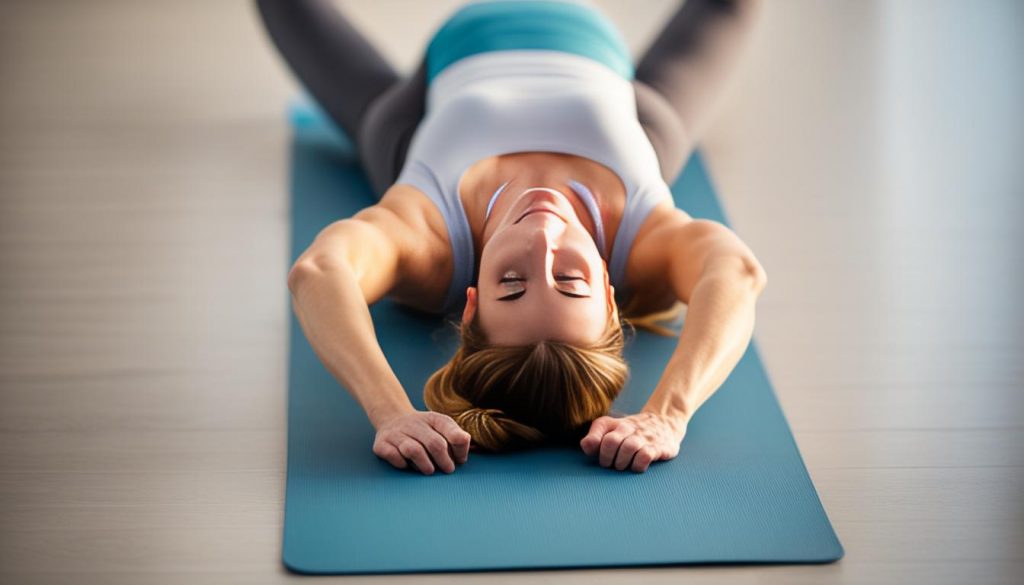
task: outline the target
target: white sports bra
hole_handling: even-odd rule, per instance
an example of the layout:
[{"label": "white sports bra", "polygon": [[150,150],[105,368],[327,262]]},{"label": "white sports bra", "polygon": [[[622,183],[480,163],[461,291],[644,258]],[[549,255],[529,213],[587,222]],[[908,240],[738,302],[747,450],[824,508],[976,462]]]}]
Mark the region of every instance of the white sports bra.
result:
[{"label": "white sports bra", "polygon": [[[422,192],[440,209],[446,223],[455,266],[443,309],[444,313],[459,312],[465,301],[465,287],[475,285],[478,271],[469,224],[458,193],[462,177],[473,164],[487,157],[517,152],[558,152],[587,158],[610,168],[625,185],[626,202],[608,262],[610,280],[622,301],[628,297],[625,281],[626,260],[637,232],[648,214],[663,201],[673,202],[670,190],[661,175],[656,153],[638,120],[633,84],[604,64],[589,58],[561,51],[520,49],[487,52],[466,57],[446,67],[428,86],[425,115],[412,138],[403,168],[396,183],[410,185]],[[593,215],[597,207],[587,209]]]}]

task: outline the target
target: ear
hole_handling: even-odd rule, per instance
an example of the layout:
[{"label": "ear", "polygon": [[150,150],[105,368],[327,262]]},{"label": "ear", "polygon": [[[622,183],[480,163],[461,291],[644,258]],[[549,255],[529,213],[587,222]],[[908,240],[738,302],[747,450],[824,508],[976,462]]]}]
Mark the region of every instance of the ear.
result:
[{"label": "ear", "polygon": [[477,287],[468,287],[466,291],[466,302],[462,318],[462,321],[467,324],[471,322],[475,315],[477,306]]},{"label": "ear", "polygon": [[617,305],[615,299],[615,288],[610,283],[610,277],[609,272],[606,268],[604,277],[607,297],[611,312],[613,314],[617,313]]}]

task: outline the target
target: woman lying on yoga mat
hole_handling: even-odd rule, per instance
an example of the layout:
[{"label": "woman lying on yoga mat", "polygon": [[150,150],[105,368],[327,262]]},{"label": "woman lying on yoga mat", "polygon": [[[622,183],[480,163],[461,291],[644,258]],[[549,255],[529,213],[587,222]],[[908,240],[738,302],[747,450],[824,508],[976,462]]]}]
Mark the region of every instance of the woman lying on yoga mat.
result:
[{"label": "woman lying on yoga mat", "polygon": [[[686,0],[635,67],[614,26],[590,4],[575,0],[487,0],[462,6],[435,34],[417,71],[403,80],[327,0],[258,0],[259,9],[272,38],[305,87],[354,143],[380,202],[325,228],[295,263],[287,279],[299,321],[319,358],[363,406],[378,433],[372,451],[398,468],[452,472],[473,446],[493,451],[571,440],[605,466],[642,472],[654,461],[675,458],[693,412],[722,384],[748,346],[754,322],[755,302],[766,283],[766,274],[749,248],[722,223],[694,219],[673,205],[670,188],[708,122],[710,111],[751,27],[756,7],[750,1]],[[424,311],[461,314],[461,345],[453,358],[427,381],[424,398],[430,411],[416,411],[378,346],[368,307],[385,296]],[[688,307],[685,326],[665,372],[641,412],[623,417],[607,416],[627,378],[622,321],[646,324],[683,303]]]}]

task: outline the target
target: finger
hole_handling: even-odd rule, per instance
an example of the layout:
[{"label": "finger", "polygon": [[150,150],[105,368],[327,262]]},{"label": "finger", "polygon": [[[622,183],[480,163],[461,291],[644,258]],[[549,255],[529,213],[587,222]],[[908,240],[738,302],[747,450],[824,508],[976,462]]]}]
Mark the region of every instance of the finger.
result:
[{"label": "finger", "polygon": [[455,471],[455,464],[449,452],[449,446],[445,437],[428,425],[424,427],[416,429],[410,434],[424,446],[430,457],[437,467],[446,473],[451,473]]},{"label": "finger", "polygon": [[650,445],[646,445],[637,452],[634,457],[631,469],[636,472],[644,472],[655,459],[656,457],[656,449]]},{"label": "finger", "polygon": [[587,456],[595,454],[605,434],[616,427],[618,420],[609,416],[603,416],[594,420],[587,435],[581,440],[580,444],[583,451]]},{"label": "finger", "polygon": [[436,416],[432,417],[430,423],[432,427],[440,433],[446,440],[451,449],[451,454],[454,461],[460,464],[465,463],[468,457],[471,440],[471,435],[460,427],[453,419],[446,415],[439,413],[435,413]]},{"label": "finger", "polygon": [[645,445],[645,440],[640,436],[636,434],[632,434],[625,438],[620,447],[614,461],[615,469],[621,471],[626,469],[630,466],[635,455],[639,449]]},{"label": "finger", "polygon": [[406,459],[402,456],[397,447],[389,443],[382,442],[374,447],[374,453],[379,457],[383,459],[398,469],[405,469],[408,465]]},{"label": "finger", "polygon": [[599,462],[602,467],[610,467],[614,461],[616,454],[627,434],[619,430],[615,430],[606,434],[600,444]]},{"label": "finger", "polygon": [[434,467],[423,445],[418,441],[411,437],[405,437],[398,445],[399,453],[414,464],[420,472],[430,476],[434,472]]}]

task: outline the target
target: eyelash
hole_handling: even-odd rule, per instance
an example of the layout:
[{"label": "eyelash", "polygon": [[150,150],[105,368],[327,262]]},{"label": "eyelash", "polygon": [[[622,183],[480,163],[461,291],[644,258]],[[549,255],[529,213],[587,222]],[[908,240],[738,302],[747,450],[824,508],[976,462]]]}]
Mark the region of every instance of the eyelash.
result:
[{"label": "eyelash", "polygon": [[[562,282],[578,280],[581,281],[586,280],[582,277],[578,277],[563,275],[555,275],[555,281]],[[498,282],[501,284],[515,282],[523,282],[527,279],[519,277],[505,277]]]}]

